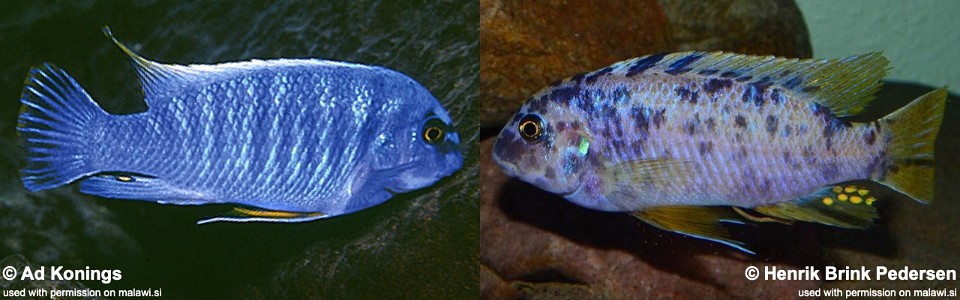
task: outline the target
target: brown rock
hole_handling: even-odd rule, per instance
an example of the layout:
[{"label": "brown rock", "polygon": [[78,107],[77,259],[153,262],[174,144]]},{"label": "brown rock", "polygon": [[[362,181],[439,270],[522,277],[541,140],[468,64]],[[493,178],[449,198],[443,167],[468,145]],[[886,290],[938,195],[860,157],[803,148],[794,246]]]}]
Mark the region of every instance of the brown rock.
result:
[{"label": "brown rock", "polygon": [[696,50],[703,51],[722,50],[746,54],[769,55],[804,58],[809,58],[812,54],[811,46],[803,16],[794,1],[784,0],[778,1],[758,0],[695,1],[659,0],[660,5],[667,16],[672,33],[672,41],[676,51]]},{"label": "brown rock", "polygon": [[604,0],[600,1],[531,1],[481,0],[481,70],[481,127],[498,126],[511,116],[527,97],[551,82],[582,72],[599,68],[617,61],[650,53],[668,50],[669,36],[666,19],[655,0],[631,1]]}]

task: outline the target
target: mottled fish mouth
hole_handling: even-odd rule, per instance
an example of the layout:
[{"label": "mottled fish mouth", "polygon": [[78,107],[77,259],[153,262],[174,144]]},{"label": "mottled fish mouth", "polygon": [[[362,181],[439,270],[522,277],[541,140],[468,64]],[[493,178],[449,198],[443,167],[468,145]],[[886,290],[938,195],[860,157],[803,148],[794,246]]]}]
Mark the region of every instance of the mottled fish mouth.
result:
[{"label": "mottled fish mouth", "polygon": [[517,177],[516,169],[517,169],[516,165],[501,159],[495,151],[493,154],[494,161],[500,168],[505,174],[511,177]]},{"label": "mottled fish mouth", "polygon": [[583,183],[583,181],[578,180],[575,182],[577,182],[575,186],[571,191],[564,193],[556,193],[559,195],[565,197],[575,194],[579,193],[580,189],[581,190]]}]

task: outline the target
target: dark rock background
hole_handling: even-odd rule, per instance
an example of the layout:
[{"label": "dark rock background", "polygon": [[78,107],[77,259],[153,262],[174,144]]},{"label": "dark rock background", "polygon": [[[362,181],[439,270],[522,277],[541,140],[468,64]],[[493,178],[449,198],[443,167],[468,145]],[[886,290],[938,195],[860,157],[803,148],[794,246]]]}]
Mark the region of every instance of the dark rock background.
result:
[{"label": "dark rock background", "polygon": [[[479,228],[477,216],[478,130],[477,116],[479,59],[478,3],[474,1],[133,1],[0,1],[0,169],[0,257],[35,265],[63,265],[69,268],[121,269],[123,279],[106,285],[94,280],[79,283],[95,289],[163,288],[163,297],[182,298],[461,298],[476,298]],[[410,75],[434,94],[450,112],[460,134],[465,163],[462,170],[431,188],[396,196],[383,205],[346,216],[300,224],[231,224],[195,225],[195,220],[229,211],[229,205],[184,207],[98,198],[77,193],[75,185],[38,193],[25,192],[16,173],[24,157],[16,145],[15,129],[22,83],[30,67],[51,61],[68,71],[107,111],[128,114],[145,109],[136,76],[126,57],[100,31],[107,24],[118,38],[147,58],[172,63],[213,63],[253,59],[312,57],[384,66]]]}]

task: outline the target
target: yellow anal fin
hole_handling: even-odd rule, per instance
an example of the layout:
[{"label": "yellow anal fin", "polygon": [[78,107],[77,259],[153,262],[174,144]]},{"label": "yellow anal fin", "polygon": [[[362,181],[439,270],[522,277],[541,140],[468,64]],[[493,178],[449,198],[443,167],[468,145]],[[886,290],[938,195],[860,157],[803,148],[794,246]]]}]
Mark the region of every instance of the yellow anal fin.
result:
[{"label": "yellow anal fin", "polygon": [[845,228],[863,229],[873,224],[873,220],[877,217],[875,208],[872,204],[876,199],[872,197],[865,197],[868,193],[865,189],[852,186],[838,187],[824,187],[811,194],[792,201],[756,207],[753,210],[761,214],[776,218],[809,222],[813,222]]},{"label": "yellow anal fin", "polygon": [[647,223],[664,230],[675,232],[693,237],[721,243],[753,255],[755,253],[743,247],[743,243],[732,239],[728,230],[719,223],[725,222],[730,223],[743,223],[733,211],[725,207],[691,206],[668,206],[648,208],[642,211],[633,212],[632,215]]},{"label": "yellow anal fin", "polygon": [[327,217],[326,213],[318,212],[307,213],[301,212],[275,211],[271,210],[250,209],[238,207],[234,207],[232,212],[233,216],[227,216],[215,217],[198,221],[198,225],[216,222],[271,222],[290,223],[310,221]]}]

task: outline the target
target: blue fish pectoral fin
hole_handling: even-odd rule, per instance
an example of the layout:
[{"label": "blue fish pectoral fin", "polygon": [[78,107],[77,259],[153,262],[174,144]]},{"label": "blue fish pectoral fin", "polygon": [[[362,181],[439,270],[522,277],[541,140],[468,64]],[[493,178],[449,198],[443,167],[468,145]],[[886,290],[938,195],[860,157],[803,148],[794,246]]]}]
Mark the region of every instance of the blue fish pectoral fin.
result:
[{"label": "blue fish pectoral fin", "polygon": [[727,229],[720,223],[729,223],[744,224],[735,212],[726,207],[696,206],[666,206],[649,208],[631,213],[635,217],[649,224],[664,230],[675,232],[693,237],[720,243],[750,254],[754,254],[754,252],[744,247],[742,242],[733,239]]},{"label": "blue fish pectoral fin", "polygon": [[876,210],[872,204],[877,200],[869,195],[869,190],[851,185],[845,186],[836,185],[822,188],[811,194],[792,201],[752,208],[756,212],[768,216],[783,219],[818,223],[845,228],[863,229],[870,226],[877,217]]},{"label": "blue fish pectoral fin", "polygon": [[100,173],[84,179],[79,184],[81,193],[107,198],[122,199],[131,199],[182,205],[192,205],[203,204],[212,202],[208,196],[201,192],[176,187],[170,184],[165,180],[151,176],[140,174],[107,172],[109,173]]},{"label": "blue fish pectoral fin", "polygon": [[224,216],[216,217],[200,220],[196,223],[199,225],[217,222],[268,222],[291,223],[312,221],[329,217],[327,214],[320,212],[305,213],[301,212],[292,212],[243,208],[239,207],[235,207],[229,216]]}]

